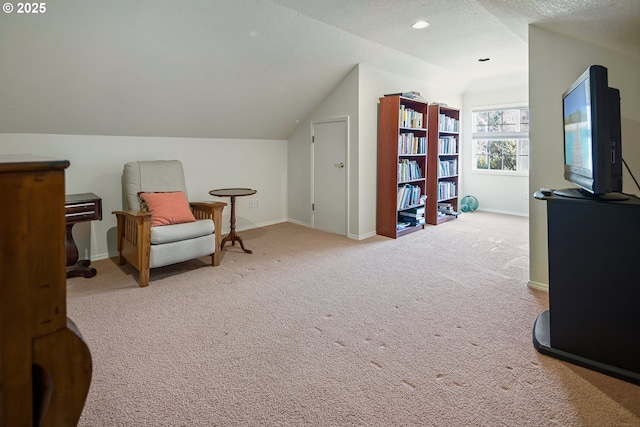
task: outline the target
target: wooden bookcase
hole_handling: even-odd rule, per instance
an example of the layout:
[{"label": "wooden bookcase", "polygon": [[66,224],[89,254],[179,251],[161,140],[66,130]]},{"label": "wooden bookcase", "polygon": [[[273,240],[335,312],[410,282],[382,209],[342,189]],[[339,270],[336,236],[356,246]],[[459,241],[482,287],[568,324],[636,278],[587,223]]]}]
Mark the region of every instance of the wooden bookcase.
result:
[{"label": "wooden bookcase", "polygon": [[[376,233],[393,238],[424,228],[424,222],[401,226],[408,222],[403,215],[412,214],[420,216],[420,210],[425,210],[424,197],[427,193],[426,178],[427,171],[428,133],[427,129],[428,119],[428,103],[399,96],[380,97],[379,118]],[[412,191],[412,198],[406,203],[399,203],[400,191]],[[407,176],[401,173],[401,169],[405,171],[409,170],[418,171],[418,175]]]},{"label": "wooden bookcase", "polygon": [[439,204],[449,204],[452,210],[458,212],[458,176],[460,164],[459,157],[459,148],[460,110],[437,104],[430,104],[428,116],[428,150],[429,154],[427,169],[427,191],[426,223],[435,225],[457,218],[453,215],[442,214],[439,210]]}]

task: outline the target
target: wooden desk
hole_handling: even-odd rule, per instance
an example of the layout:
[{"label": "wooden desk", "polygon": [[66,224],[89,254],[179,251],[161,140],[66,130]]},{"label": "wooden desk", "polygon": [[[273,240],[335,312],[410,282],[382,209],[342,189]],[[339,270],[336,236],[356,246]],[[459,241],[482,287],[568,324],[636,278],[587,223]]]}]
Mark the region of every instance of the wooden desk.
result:
[{"label": "wooden desk", "polygon": [[78,260],[79,256],[77,246],[73,238],[72,231],[73,226],[77,223],[102,219],[102,203],[101,198],[92,193],[77,194],[67,195],[65,199],[66,240],[66,252],[67,256],[66,269],[68,278],[82,276],[86,278],[94,277],[96,274],[96,269],[90,267],[91,260]]},{"label": "wooden desk", "polygon": [[64,235],[65,231],[64,210],[64,171],[69,165],[69,161],[26,156],[0,156],[0,196],[4,202],[0,204],[0,270],[2,274],[0,290],[0,426],[74,426],[78,423],[91,382],[92,364],[90,352],[75,325],[67,318]]},{"label": "wooden desk", "polygon": [[225,189],[210,190],[209,194],[214,196],[223,197],[230,197],[231,205],[230,233],[222,240],[220,249],[223,250],[225,243],[230,241],[233,247],[238,240],[243,251],[251,254],[253,250],[245,249],[242,239],[237,234],[235,230],[236,217],[235,214],[235,205],[236,197],[256,194],[257,190],[246,188],[227,188]]}]

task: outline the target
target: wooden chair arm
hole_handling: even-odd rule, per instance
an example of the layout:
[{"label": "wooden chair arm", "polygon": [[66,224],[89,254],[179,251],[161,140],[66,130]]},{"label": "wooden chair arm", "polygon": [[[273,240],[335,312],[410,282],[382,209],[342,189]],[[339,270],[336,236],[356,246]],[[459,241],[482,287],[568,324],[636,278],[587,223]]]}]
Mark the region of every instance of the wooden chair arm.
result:
[{"label": "wooden chair arm", "polygon": [[196,219],[213,219],[216,229],[221,226],[221,222],[222,212],[227,203],[221,202],[191,202],[190,205],[193,213]]},{"label": "wooden chair arm", "polygon": [[150,212],[139,210],[129,210],[125,211],[113,211],[117,219],[117,249],[119,253],[119,263],[122,265],[128,261],[140,271],[140,287],[148,286],[149,278],[150,239],[151,219],[152,216]]},{"label": "wooden chair arm", "polygon": [[191,202],[190,205],[193,213],[196,219],[212,219],[214,223],[215,245],[215,251],[213,255],[212,264],[215,266],[219,265],[222,239],[222,212],[227,203],[223,202]]},{"label": "wooden chair arm", "polygon": [[[191,208],[195,215],[196,211],[204,211],[213,215],[216,210],[222,212],[223,208],[228,204],[224,202],[190,202]],[[201,219],[200,217],[196,219]]]},{"label": "wooden chair arm", "polygon": [[147,211],[141,210],[128,210],[126,211],[113,211],[112,214],[114,214],[118,217],[120,216],[124,216],[130,219],[135,220],[135,218],[147,217],[151,218],[151,213]]}]

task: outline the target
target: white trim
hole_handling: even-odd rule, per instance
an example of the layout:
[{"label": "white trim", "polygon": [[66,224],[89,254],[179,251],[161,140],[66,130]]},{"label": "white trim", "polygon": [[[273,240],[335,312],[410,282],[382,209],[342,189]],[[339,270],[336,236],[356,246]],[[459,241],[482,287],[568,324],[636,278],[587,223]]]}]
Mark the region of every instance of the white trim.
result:
[{"label": "white trim", "polygon": [[514,176],[518,176],[529,177],[529,171],[515,171],[488,169],[473,169],[468,173],[475,174],[493,175]]},{"label": "white trim", "polygon": [[527,286],[532,289],[539,290],[547,292],[549,292],[549,285],[547,284],[531,281],[528,281],[528,282]]},{"label": "white trim", "polygon": [[362,235],[355,235],[351,234],[347,236],[351,239],[358,240],[363,240],[374,236],[377,234],[374,230],[373,232],[366,233]]},{"label": "white trim", "polygon": [[288,218],[287,221],[292,223],[298,225],[310,228],[313,228],[312,224],[308,222],[304,222],[290,218]]},{"label": "white trim", "polygon": [[254,223],[244,226],[240,227],[236,227],[236,231],[242,231],[259,228],[271,225],[287,222],[289,220],[286,218],[280,218],[282,219],[278,219],[259,223]]},{"label": "white trim", "polygon": [[515,211],[511,211],[496,209],[492,209],[488,208],[478,207],[477,211],[481,211],[493,213],[510,215],[517,216],[525,217],[529,217],[529,213],[524,213]]},{"label": "white trim", "polygon": [[472,132],[473,139],[494,140],[517,139],[524,139],[529,140],[529,131],[507,132],[501,131],[503,132]]}]

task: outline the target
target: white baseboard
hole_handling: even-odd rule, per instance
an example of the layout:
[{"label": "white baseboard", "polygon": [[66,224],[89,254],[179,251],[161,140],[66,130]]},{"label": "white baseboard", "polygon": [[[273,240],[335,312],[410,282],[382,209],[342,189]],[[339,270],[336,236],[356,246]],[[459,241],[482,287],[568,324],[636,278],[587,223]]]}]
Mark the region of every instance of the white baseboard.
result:
[{"label": "white baseboard", "polygon": [[307,222],[303,222],[298,220],[293,220],[295,219],[288,218],[287,221],[297,225],[303,226],[309,228],[311,228],[311,224]]},{"label": "white baseboard", "polygon": [[373,232],[362,234],[364,235],[357,235],[351,234],[348,236],[350,239],[359,240],[363,240],[372,237],[376,235],[376,233],[374,230]]},{"label": "white baseboard", "polygon": [[[357,240],[363,240],[365,239],[376,235],[375,231],[361,235],[349,234],[346,236],[350,239]],[[298,220],[290,219],[289,217],[288,222],[302,226],[310,228],[313,228],[310,223],[303,222]]]},{"label": "white baseboard", "polygon": [[518,216],[525,217],[529,217],[528,211],[527,213],[525,213],[514,211],[510,211],[495,209],[491,209],[479,207],[477,210],[486,212],[502,214]]},{"label": "white baseboard", "polygon": [[[279,219],[277,220],[269,221],[261,223],[251,224],[246,226],[240,227],[236,227],[236,231],[241,231],[253,229],[281,223],[286,222],[289,220],[287,219]],[[228,234],[230,230],[228,229],[224,229],[224,227],[222,233],[224,234]]]},{"label": "white baseboard", "polygon": [[118,252],[117,251],[112,254],[105,253],[99,254],[97,254],[90,256],[90,261],[97,261],[106,259],[118,256]]},{"label": "white baseboard", "polygon": [[533,289],[540,290],[547,292],[549,292],[549,286],[548,284],[531,281],[528,281],[528,287]]}]

